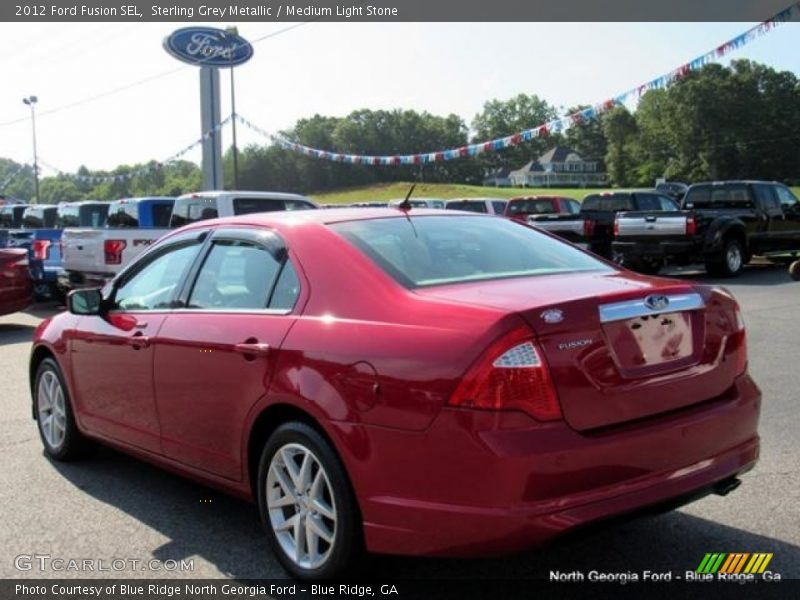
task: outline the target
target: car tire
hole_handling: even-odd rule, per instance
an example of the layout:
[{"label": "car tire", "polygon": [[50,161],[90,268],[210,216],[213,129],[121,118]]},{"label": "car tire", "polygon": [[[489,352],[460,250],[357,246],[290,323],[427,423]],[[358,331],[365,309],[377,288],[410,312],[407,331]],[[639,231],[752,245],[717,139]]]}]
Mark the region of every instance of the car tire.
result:
[{"label": "car tire", "polygon": [[262,452],[258,470],[258,503],[260,515],[273,551],[287,572],[296,578],[310,580],[330,578],[343,573],[361,549],[361,521],[355,497],[341,461],[329,443],[317,430],[302,422],[288,422],[278,427],[269,437]]},{"label": "car tire", "polygon": [[45,358],[37,368],[33,390],[33,407],[39,433],[46,453],[52,459],[65,462],[83,458],[89,454],[94,447],[93,443],[81,433],[76,424],[67,387],[58,364],[51,358]]},{"label": "car tire", "polygon": [[737,238],[730,238],[724,239],[722,252],[706,259],[706,271],[713,276],[726,277],[733,277],[739,274],[747,261],[747,258],[741,241]]}]

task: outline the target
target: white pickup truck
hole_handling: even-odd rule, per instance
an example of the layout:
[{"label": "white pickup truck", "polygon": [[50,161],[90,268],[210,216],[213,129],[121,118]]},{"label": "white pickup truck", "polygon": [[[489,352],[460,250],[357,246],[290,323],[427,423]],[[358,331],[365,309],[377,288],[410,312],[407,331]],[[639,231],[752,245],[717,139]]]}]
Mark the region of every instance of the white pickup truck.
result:
[{"label": "white pickup truck", "polygon": [[110,204],[108,222],[103,229],[77,229],[65,230],[63,238],[64,273],[59,280],[60,286],[67,289],[104,285],[145,249],[172,229],[201,220],[252,213],[288,210],[313,209],[318,208],[311,200],[301,195],[271,192],[208,191],[183,195],[177,198],[137,198],[114,201]]}]

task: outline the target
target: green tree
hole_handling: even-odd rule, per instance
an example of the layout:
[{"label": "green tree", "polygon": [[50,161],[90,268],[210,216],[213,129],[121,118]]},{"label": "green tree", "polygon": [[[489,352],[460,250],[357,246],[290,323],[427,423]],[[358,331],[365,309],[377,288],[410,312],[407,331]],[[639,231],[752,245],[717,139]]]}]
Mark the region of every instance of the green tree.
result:
[{"label": "green tree", "polygon": [[634,169],[635,165],[634,158],[638,132],[636,122],[633,116],[626,108],[618,106],[604,115],[602,125],[603,131],[607,140],[607,146],[606,163],[611,180],[616,186],[626,186],[632,184],[635,176]]}]

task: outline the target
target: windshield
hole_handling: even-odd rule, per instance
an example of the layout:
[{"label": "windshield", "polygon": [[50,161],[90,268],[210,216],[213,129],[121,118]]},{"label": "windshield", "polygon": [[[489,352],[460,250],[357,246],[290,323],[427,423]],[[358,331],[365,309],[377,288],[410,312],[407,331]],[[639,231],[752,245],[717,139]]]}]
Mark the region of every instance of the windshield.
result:
[{"label": "windshield", "polygon": [[556,212],[553,206],[553,201],[549,199],[527,199],[525,200],[513,200],[509,203],[507,211],[509,215],[525,214],[523,215],[534,214],[550,214]]},{"label": "windshield", "polygon": [[609,266],[572,246],[510,220],[485,217],[455,216],[423,216],[419,217],[365,220],[331,224],[331,228],[358,248],[398,282],[408,288],[579,271],[612,271]]}]

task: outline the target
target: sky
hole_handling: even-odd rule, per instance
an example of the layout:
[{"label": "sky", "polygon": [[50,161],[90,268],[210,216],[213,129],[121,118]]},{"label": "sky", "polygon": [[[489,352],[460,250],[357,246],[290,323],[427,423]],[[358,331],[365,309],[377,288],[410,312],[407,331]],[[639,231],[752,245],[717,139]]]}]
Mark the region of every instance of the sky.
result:
[{"label": "sky", "polygon": [[[753,23],[312,23],[257,42],[253,59],[235,70],[237,112],[268,132],[289,128],[296,120],[316,114],[343,116],[356,109],[414,109],[440,115],[456,113],[469,124],[488,99],[507,99],[519,93],[536,94],[558,108],[597,103],[665,73],[748,29]],[[37,137],[40,167],[45,176],[59,170],[72,173],[82,164],[93,170],[167,158],[200,137],[199,69],[176,60],[163,49],[162,42],[180,23],[1,23],[0,36],[6,48],[0,92],[0,157],[31,163],[33,157],[30,112],[21,99],[32,94],[38,97]],[[730,58],[747,58],[800,75],[800,23],[787,23],[731,54]],[[252,40],[287,27],[287,23],[234,23],[243,37]],[[230,113],[229,74],[222,73],[222,113]],[[240,146],[265,141],[240,125],[237,134]],[[230,128],[223,131],[223,147],[230,145]],[[185,157],[199,162],[199,149]],[[421,153],[439,148],[418,148]]]}]

